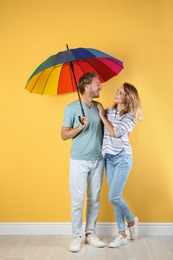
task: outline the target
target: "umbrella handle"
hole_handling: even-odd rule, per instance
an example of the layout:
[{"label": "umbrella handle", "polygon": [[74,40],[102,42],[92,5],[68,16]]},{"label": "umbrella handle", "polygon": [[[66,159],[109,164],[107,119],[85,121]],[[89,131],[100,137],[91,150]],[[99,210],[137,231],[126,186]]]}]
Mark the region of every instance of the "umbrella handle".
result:
[{"label": "umbrella handle", "polygon": [[79,121],[83,126],[84,124],[85,123],[81,120],[81,116],[78,116]]}]

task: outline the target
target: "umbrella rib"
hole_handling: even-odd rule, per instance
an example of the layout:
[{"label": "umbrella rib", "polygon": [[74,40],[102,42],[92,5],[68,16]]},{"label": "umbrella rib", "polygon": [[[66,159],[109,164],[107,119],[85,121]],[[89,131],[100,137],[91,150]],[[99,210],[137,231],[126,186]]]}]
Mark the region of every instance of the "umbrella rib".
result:
[{"label": "umbrella rib", "polygon": [[[91,62],[90,64],[89,60],[87,60],[88,65],[89,64],[94,68],[98,75],[100,74],[97,68],[99,66],[95,67]],[[80,65],[81,64],[77,62],[79,61],[74,62],[80,67],[84,74],[84,71]],[[96,59],[102,66],[103,64],[98,58],[97,60],[97,56]],[[106,81],[106,77],[105,79],[104,75],[101,75],[104,80],[105,81]],[[86,60],[82,59],[84,60],[78,60],[81,61],[86,62]],[[114,72],[110,67],[108,68],[113,72]],[[105,67],[107,67],[106,64]]]},{"label": "umbrella rib", "polygon": [[43,88],[42,94],[43,94],[46,87],[46,85],[52,73],[55,68],[56,67],[53,67],[49,74],[49,76],[48,76]]},{"label": "umbrella rib", "polygon": [[[35,86],[44,72],[43,70],[40,74],[40,75],[33,86],[30,92],[32,93],[33,90]],[[26,86],[31,82],[29,81],[27,85]]]},{"label": "umbrella rib", "polygon": [[[104,80],[105,82],[106,80],[106,79],[103,74],[101,75]],[[98,69],[93,66],[94,68],[98,73],[99,75],[99,71],[97,70]],[[98,62],[102,64],[104,64],[99,60],[97,59]],[[113,72],[114,72],[110,67],[108,68]],[[88,63],[90,64],[89,61]],[[107,67],[106,64],[105,66]],[[107,58],[106,57],[106,59],[107,59]]]},{"label": "umbrella rib", "polygon": [[[75,82],[75,81],[71,67],[70,68],[70,72],[71,70],[72,74],[70,73],[71,82],[72,82],[72,78],[73,79],[75,83],[76,88],[75,90],[72,84],[72,86],[73,92],[77,91],[77,82]],[[65,63],[67,64],[63,64],[63,67],[70,66],[70,62]],[[61,69],[59,78],[60,78],[62,73],[62,69]],[[58,83],[58,89],[59,87],[59,81]],[[75,70],[75,69],[73,66],[74,70]],[[76,63],[76,62],[75,61],[75,63]]]},{"label": "umbrella rib", "polygon": [[[88,64],[89,64],[96,70],[98,75],[100,74],[97,68],[92,64],[88,61],[87,60]],[[104,76],[102,74],[101,77],[105,80]],[[101,63],[98,59],[97,61],[102,64],[102,61]]]}]

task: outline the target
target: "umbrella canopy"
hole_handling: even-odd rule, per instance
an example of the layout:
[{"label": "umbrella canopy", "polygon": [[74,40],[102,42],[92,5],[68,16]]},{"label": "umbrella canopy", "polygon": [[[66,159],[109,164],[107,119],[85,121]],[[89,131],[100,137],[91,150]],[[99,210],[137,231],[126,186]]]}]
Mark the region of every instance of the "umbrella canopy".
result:
[{"label": "umbrella canopy", "polygon": [[25,88],[30,92],[40,94],[61,94],[71,92],[75,92],[77,89],[77,81],[84,73],[91,72],[97,73],[101,82],[102,83],[117,75],[123,68],[123,63],[119,60],[114,57],[107,54],[101,51],[94,49],[88,48],[84,48],[68,49],[67,45],[67,50],[63,51],[51,56],[41,64],[38,67],[33,73],[27,81]]}]

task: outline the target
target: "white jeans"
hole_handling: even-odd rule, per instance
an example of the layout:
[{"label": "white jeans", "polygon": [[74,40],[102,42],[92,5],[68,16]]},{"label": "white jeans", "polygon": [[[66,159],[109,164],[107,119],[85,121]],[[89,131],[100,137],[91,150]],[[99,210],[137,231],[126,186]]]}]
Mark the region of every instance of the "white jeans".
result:
[{"label": "white jeans", "polygon": [[102,183],[104,168],[104,159],[100,160],[92,161],[87,161],[70,159],[70,191],[72,202],[71,206],[72,228],[72,236],[82,236],[82,218],[84,198],[85,196],[86,184],[87,182],[87,201],[86,222],[86,226],[85,233],[94,233],[97,219],[100,208],[100,192]]}]

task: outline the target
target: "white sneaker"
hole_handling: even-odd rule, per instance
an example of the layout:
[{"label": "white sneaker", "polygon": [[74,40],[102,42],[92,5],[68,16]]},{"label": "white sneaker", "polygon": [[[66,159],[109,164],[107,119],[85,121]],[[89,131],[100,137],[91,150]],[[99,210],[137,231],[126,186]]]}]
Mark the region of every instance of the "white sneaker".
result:
[{"label": "white sneaker", "polygon": [[130,235],[130,239],[133,240],[138,236],[138,223],[139,221],[137,217],[135,217],[134,220],[135,223],[134,224],[132,227],[128,227],[128,228]]},{"label": "white sneaker", "polygon": [[89,234],[88,236],[85,236],[85,243],[87,243],[93,245],[93,246],[101,248],[101,247],[105,247],[105,243],[98,238],[98,237],[93,234]]},{"label": "white sneaker", "polygon": [[76,238],[75,236],[71,244],[70,245],[69,250],[72,252],[76,252],[80,251],[81,247],[81,241],[82,241],[81,237],[77,236]]},{"label": "white sneaker", "polygon": [[112,241],[109,245],[110,248],[116,248],[122,246],[120,245],[124,245],[128,243],[127,237],[127,235],[125,239],[121,234],[117,234],[119,235],[115,238],[116,239]]}]

